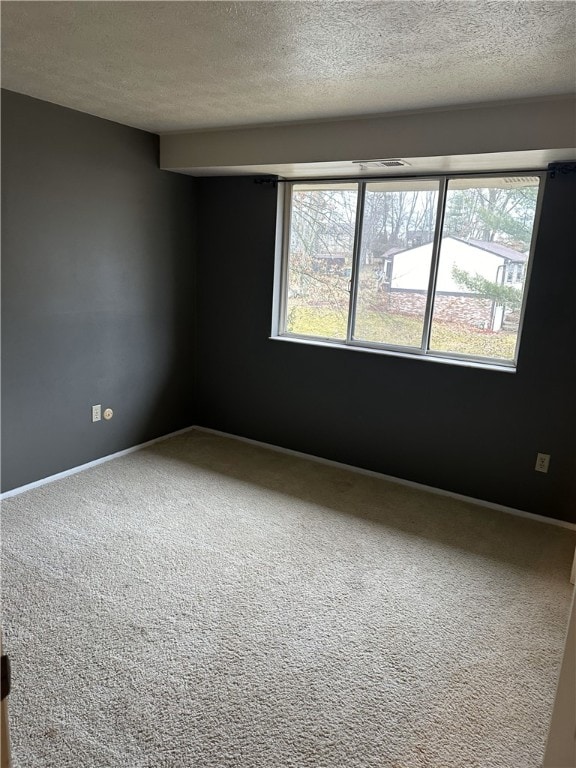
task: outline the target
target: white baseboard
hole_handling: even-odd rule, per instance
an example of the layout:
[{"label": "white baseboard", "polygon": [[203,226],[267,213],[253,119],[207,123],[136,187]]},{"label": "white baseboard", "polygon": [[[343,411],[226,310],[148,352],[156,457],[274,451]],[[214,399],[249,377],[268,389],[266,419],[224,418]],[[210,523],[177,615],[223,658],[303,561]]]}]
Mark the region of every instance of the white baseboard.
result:
[{"label": "white baseboard", "polygon": [[381,479],[398,484],[438,495],[444,496],[479,506],[549,524],[576,531],[576,524],[520,510],[484,500],[478,499],[435,487],[369,470],[279,446],[201,426],[196,426],[191,429],[233,439],[250,444],[270,449],[274,451],[320,463],[326,465],[348,470],[364,475]]},{"label": "white baseboard", "polygon": [[479,506],[576,531],[576,524],[553,518],[547,517],[434,487],[335,461],[268,443],[197,425],[188,427],[117,452],[84,464],[0,494],[0,500],[6,499],[85,470],[98,465],[140,450],[151,445],[194,430],[208,433],[236,440],[285,454],[358,473],[364,475],[381,479],[401,485],[439,495],[448,497]]},{"label": "white baseboard", "polygon": [[196,427],[191,426],[159,437],[151,440],[114,453],[50,476],[41,479],[17,488],[9,490],[0,494],[0,500],[3,500],[55,481],[78,473],[98,465],[137,451],[156,443],[166,440],[194,429]]}]

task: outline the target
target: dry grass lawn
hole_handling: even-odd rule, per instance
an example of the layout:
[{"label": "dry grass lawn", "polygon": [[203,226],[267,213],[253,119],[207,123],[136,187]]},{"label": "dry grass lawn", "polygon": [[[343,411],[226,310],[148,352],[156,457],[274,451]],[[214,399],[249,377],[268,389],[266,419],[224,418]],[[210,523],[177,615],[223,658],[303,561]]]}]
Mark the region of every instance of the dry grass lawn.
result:
[{"label": "dry grass lawn", "polygon": [[[517,333],[503,331],[496,333],[484,331],[469,326],[452,323],[435,322],[432,327],[431,346],[432,351],[443,351],[496,359],[509,360],[514,359]],[[418,318],[405,315],[370,312],[357,316],[354,339],[403,346],[421,347],[422,323]],[[334,339],[344,339],[346,335],[346,313],[326,308],[296,307],[292,306],[290,312],[287,330],[295,334]]]}]

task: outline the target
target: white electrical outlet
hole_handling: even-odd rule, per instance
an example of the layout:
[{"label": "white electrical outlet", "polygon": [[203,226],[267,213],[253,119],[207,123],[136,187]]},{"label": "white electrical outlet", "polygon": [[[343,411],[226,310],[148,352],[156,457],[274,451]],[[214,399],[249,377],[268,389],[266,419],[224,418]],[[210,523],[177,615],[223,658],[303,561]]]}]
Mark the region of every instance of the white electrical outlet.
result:
[{"label": "white electrical outlet", "polygon": [[541,453],[538,452],[535,466],[535,470],[539,472],[546,473],[548,472],[550,460],[550,455]]},{"label": "white electrical outlet", "polygon": [[93,405],[92,408],[92,422],[96,422],[101,420],[101,405],[99,404],[97,405]]}]

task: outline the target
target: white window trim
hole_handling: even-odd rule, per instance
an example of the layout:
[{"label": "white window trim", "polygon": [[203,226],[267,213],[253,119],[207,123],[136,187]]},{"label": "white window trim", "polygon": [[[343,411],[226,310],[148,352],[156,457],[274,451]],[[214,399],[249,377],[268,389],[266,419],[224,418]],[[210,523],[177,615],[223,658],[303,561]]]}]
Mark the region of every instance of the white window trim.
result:
[{"label": "white window trim", "polygon": [[[349,181],[358,184],[358,200],[356,218],[347,331],[347,338],[339,340],[286,332],[287,291],[292,195],[292,189],[296,184],[319,183],[319,179],[279,180],[278,193],[273,303],[271,339],[323,347],[351,350],[374,354],[381,354],[398,357],[510,372],[516,372],[531,276],[535,246],[537,241],[542,203],[547,177],[547,171],[494,171],[483,173],[440,174],[414,177],[406,176],[383,176],[349,180],[341,178],[321,180],[345,183]],[[429,344],[434,306],[435,292],[448,184],[451,179],[462,178],[470,179],[499,178],[508,176],[525,176],[536,177],[540,180],[529,254],[525,268],[523,299],[520,314],[514,360],[508,360],[475,356],[457,353],[430,351]],[[396,180],[409,181],[439,181],[438,204],[421,348],[410,347],[357,340],[352,338],[356,309],[356,300],[358,288],[357,269],[360,254],[362,217],[366,184],[375,181],[392,181]]]}]

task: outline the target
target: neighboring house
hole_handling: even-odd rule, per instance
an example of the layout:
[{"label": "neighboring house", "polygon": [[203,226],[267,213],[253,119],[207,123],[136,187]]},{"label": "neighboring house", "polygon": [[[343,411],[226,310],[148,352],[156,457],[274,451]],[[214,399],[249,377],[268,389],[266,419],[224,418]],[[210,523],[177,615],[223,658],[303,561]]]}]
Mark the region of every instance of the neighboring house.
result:
[{"label": "neighboring house", "polygon": [[[492,282],[515,287],[521,289],[524,283],[527,255],[499,243],[475,240],[465,240],[450,236],[442,238],[436,287],[435,316],[439,319],[455,322],[462,322],[486,330],[499,331],[505,320],[506,307],[470,292],[454,279],[453,271],[455,267],[472,275],[479,275]],[[399,312],[422,315],[424,309],[430,274],[432,243],[404,250],[392,249],[380,257],[381,263],[380,277],[382,286],[389,294],[389,307]]]},{"label": "neighboring house", "polygon": [[[332,252],[314,253],[312,257],[312,271],[327,274],[346,274],[346,261],[351,262],[351,251],[347,252]],[[351,271],[348,267],[348,277]]]}]

